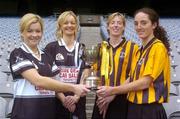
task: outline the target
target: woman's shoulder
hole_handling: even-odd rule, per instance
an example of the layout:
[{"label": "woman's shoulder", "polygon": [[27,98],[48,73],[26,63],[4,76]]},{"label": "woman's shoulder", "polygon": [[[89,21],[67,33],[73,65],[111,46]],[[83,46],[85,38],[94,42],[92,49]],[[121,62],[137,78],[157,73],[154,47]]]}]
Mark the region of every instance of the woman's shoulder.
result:
[{"label": "woman's shoulder", "polygon": [[23,50],[20,48],[15,48],[11,53],[10,55],[19,55],[23,53]]},{"label": "woman's shoulder", "polygon": [[53,47],[57,45],[58,45],[58,41],[51,41],[53,42],[49,42],[46,46],[47,47]]},{"label": "woman's shoulder", "polygon": [[157,39],[156,38],[156,42],[155,40],[152,47],[156,48],[160,49],[158,48],[163,48],[164,50],[165,46],[161,40]]},{"label": "woman's shoulder", "polygon": [[23,61],[21,60],[27,59],[26,54],[27,53],[20,48],[16,48],[11,52],[10,57],[10,62],[19,61]]}]

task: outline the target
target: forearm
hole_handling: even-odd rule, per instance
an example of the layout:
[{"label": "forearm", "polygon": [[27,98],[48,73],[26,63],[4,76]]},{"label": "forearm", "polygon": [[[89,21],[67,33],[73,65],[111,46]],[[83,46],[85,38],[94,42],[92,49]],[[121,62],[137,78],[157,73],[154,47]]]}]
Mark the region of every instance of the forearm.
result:
[{"label": "forearm", "polygon": [[125,94],[131,91],[137,91],[142,90],[148,88],[151,84],[153,79],[149,76],[146,76],[140,79],[129,83],[126,83],[123,85],[115,87],[112,89],[112,95],[117,94]]},{"label": "forearm", "polygon": [[64,102],[65,98],[65,95],[62,93],[56,93],[56,97],[63,102]]},{"label": "forearm", "polygon": [[80,81],[80,84],[83,84],[86,77],[87,78],[88,77],[90,73],[90,69],[87,68],[83,70]]},{"label": "forearm", "polygon": [[56,80],[52,79],[48,77],[41,77],[39,80],[39,82],[37,82],[37,85],[41,87],[49,90],[53,90],[57,92],[69,92],[67,91],[73,92],[74,90],[74,86],[71,84],[63,83]]},{"label": "forearm", "polygon": [[74,90],[74,86],[71,84],[66,84],[53,79],[52,78],[39,75],[37,71],[34,69],[29,69],[31,70],[24,71],[22,74],[22,75],[25,79],[29,81],[34,85],[45,89],[57,91],[55,92],[65,92],[69,91],[73,92]]}]

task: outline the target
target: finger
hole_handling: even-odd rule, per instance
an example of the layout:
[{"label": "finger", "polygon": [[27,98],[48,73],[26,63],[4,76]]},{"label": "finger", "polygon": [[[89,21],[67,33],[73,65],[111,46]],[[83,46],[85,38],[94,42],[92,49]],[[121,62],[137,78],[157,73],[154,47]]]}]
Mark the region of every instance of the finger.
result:
[{"label": "finger", "polygon": [[86,85],[85,84],[84,91],[85,92],[87,93],[90,92],[89,88],[91,87]]},{"label": "finger", "polygon": [[103,86],[98,86],[98,90],[100,90],[105,87]]},{"label": "finger", "polygon": [[97,100],[96,104],[97,102],[97,105],[100,105],[104,102],[102,98],[101,100]]},{"label": "finger", "polygon": [[101,96],[101,95],[105,93],[105,88],[102,88],[98,90],[97,89],[96,93]]},{"label": "finger", "polygon": [[103,115],[103,119],[105,119],[108,108],[109,104],[106,104],[104,110]]},{"label": "finger", "polygon": [[102,102],[103,103],[99,103],[98,107],[100,108],[98,109],[103,109],[104,108],[106,103]]},{"label": "finger", "polygon": [[72,102],[74,102],[72,98],[70,97],[72,96],[67,96],[65,102],[66,106],[69,106],[75,103]]},{"label": "finger", "polygon": [[70,107],[71,112],[74,112],[76,108],[76,105],[75,104]]},{"label": "finger", "polygon": [[103,115],[103,119],[105,119],[106,114],[107,110],[105,109],[104,108]]}]

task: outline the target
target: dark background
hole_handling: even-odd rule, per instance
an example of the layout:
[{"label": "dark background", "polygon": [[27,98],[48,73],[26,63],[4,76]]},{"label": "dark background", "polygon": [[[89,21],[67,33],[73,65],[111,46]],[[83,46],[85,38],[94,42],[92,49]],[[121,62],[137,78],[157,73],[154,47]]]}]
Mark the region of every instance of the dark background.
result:
[{"label": "dark background", "polygon": [[148,7],[154,8],[161,16],[170,16],[168,17],[175,16],[180,16],[180,4],[178,4],[176,0],[105,0],[56,0],[0,0],[0,16],[9,15],[21,16],[28,12],[36,13],[42,16],[47,16],[51,15],[55,12],[60,13],[66,10],[72,10],[77,14],[106,14],[117,11],[128,14],[129,15],[133,15],[133,13],[136,9],[147,6]]}]

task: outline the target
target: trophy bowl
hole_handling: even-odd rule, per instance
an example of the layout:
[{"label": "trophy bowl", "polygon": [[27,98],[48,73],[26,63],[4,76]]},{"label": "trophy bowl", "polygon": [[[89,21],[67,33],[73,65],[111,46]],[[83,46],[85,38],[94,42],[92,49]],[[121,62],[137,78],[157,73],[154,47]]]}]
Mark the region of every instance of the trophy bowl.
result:
[{"label": "trophy bowl", "polygon": [[85,77],[84,84],[89,87],[89,89],[93,91],[93,90],[97,90],[98,87],[101,83],[101,81],[99,77],[95,75],[93,67],[93,64],[97,62],[99,53],[99,48],[97,46],[93,46],[89,48],[86,48],[85,51],[85,60],[86,64],[90,65],[91,67],[90,71],[90,75],[86,78]]}]

